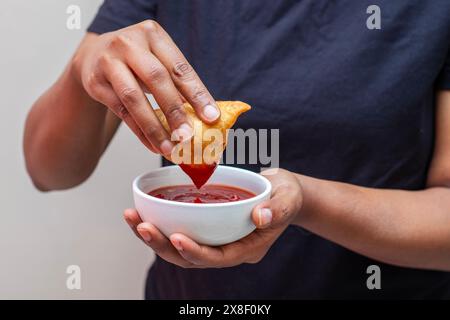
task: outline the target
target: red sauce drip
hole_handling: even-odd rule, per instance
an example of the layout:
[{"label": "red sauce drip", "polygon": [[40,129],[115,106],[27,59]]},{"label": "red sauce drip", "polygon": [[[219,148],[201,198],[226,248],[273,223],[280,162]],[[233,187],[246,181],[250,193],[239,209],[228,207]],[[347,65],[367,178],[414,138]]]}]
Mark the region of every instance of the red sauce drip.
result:
[{"label": "red sauce drip", "polygon": [[215,170],[217,166],[217,164],[210,164],[212,165],[204,164],[185,164],[181,163],[179,165],[184,172],[190,177],[196,187],[199,189],[206,183],[211,176]]},{"label": "red sauce drip", "polygon": [[252,192],[235,187],[224,185],[206,185],[199,189],[191,185],[179,185],[159,188],[149,192],[149,195],[162,199],[190,203],[221,203],[232,202],[251,198],[255,196]]}]

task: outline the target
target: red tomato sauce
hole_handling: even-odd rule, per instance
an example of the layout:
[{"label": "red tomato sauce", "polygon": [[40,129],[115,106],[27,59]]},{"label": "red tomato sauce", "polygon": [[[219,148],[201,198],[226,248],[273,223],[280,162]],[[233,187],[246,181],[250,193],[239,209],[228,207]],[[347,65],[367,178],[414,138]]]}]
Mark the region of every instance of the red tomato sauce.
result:
[{"label": "red tomato sauce", "polygon": [[192,185],[178,185],[159,188],[149,192],[149,195],[162,199],[181,202],[192,203],[225,203],[248,199],[255,196],[255,194],[249,191],[235,187],[225,185],[214,184],[210,185],[206,185],[199,189]]},{"label": "red tomato sauce", "polygon": [[205,184],[214,172],[217,166],[217,164],[207,165],[209,164],[185,164],[181,163],[179,165],[184,172],[190,177],[196,187],[199,189]]}]

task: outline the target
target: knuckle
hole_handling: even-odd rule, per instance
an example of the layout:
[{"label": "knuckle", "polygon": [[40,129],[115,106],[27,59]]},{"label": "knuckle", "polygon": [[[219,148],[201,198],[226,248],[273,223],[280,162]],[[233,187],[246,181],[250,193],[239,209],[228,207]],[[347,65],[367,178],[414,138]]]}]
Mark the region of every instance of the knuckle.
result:
[{"label": "knuckle", "polygon": [[178,122],[179,121],[184,120],[185,116],[183,105],[179,104],[176,105],[174,105],[167,108],[166,113],[166,117],[171,120],[170,121],[174,122]]},{"label": "knuckle", "polygon": [[290,211],[290,207],[286,204],[282,206],[280,210],[280,212],[282,216],[286,216]]},{"label": "knuckle", "polygon": [[291,210],[289,205],[285,204],[283,204],[279,207],[278,212],[279,219],[282,221],[288,217]]},{"label": "knuckle", "polygon": [[130,47],[132,44],[132,39],[128,34],[124,33],[120,33],[111,38],[111,39],[109,43],[109,48],[114,49],[122,49]]},{"label": "knuckle", "polygon": [[103,96],[102,83],[102,77],[96,72],[94,72],[88,75],[85,81],[83,81],[83,85],[86,91],[90,96],[98,101],[103,102],[105,102],[105,97]]},{"label": "knuckle", "polygon": [[135,88],[126,87],[119,92],[119,96],[122,102],[126,105],[136,105],[138,101],[138,97],[139,93],[137,89]]},{"label": "knuckle", "polygon": [[204,97],[208,95],[206,88],[202,87],[197,87],[194,91],[191,98],[194,103],[200,102],[200,101],[204,99]]},{"label": "knuckle", "polygon": [[85,85],[89,91],[95,91],[95,90],[99,84],[100,83],[99,78],[98,72],[94,71],[95,72],[92,72],[88,75],[86,80]]},{"label": "knuckle", "polygon": [[119,115],[119,111],[123,105],[119,99],[113,99],[108,106],[110,109],[118,115]]},{"label": "knuckle", "polygon": [[167,71],[161,66],[151,66],[148,71],[147,74],[148,79],[146,79],[147,81],[152,82],[159,82],[165,79],[167,79]]},{"label": "knuckle", "polygon": [[118,43],[122,45],[124,47],[130,47],[132,44],[132,39],[127,34],[124,33],[119,35],[118,34],[117,39]]},{"label": "knuckle", "polygon": [[101,54],[98,59],[98,66],[102,69],[108,68],[111,64],[111,57],[107,54]]},{"label": "knuckle", "polygon": [[173,74],[178,78],[185,81],[188,80],[192,79],[194,74],[192,66],[189,63],[185,62],[179,62],[174,65],[173,70]]},{"label": "knuckle", "polygon": [[117,114],[120,118],[124,120],[125,119],[129,116],[129,112],[128,111],[124,105],[120,104],[121,105],[117,106],[115,110],[117,110]]},{"label": "knuckle", "polygon": [[157,141],[158,143],[162,141],[163,140],[163,136],[160,130],[155,126],[150,125],[146,127],[145,130],[146,135]]},{"label": "knuckle", "polygon": [[113,49],[113,50],[119,47],[120,45],[119,41],[118,36],[115,36],[111,38],[108,43],[107,46],[109,49]]},{"label": "knuckle", "polygon": [[144,32],[152,33],[157,32],[160,26],[159,25],[156,21],[152,20],[146,20],[141,23],[140,22],[140,26]]}]

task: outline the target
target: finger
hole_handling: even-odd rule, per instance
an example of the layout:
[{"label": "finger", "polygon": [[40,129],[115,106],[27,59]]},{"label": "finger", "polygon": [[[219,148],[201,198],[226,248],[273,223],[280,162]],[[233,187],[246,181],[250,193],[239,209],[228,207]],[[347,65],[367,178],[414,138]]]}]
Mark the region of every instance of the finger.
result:
[{"label": "finger", "polygon": [[182,234],[177,233],[170,236],[170,241],[174,247],[183,258],[195,265],[200,266],[204,265],[210,267],[215,267],[222,266],[226,262],[225,259],[224,253],[220,247],[217,248],[200,245],[195,242]]},{"label": "finger", "polygon": [[267,201],[262,203],[254,208],[252,212],[252,218],[253,222],[257,228],[262,229],[266,228],[271,225],[273,219],[273,215],[272,211],[270,207],[270,201]]},{"label": "finger", "polygon": [[154,113],[150,104],[134,76],[127,66],[118,60],[106,64],[105,73],[107,79],[111,84],[116,94],[123,105],[147,138],[158,150],[162,155],[170,155],[173,148],[173,145],[168,134],[163,127]]},{"label": "finger", "polygon": [[127,55],[127,62],[134,72],[149,90],[152,94],[165,115],[168,122],[169,126],[172,131],[174,140],[183,141],[190,139],[193,134],[192,124],[189,122],[183,106],[183,101],[179,92],[175,86],[167,70],[155,56],[150,52],[143,51],[142,49],[135,48],[134,50],[130,50]]},{"label": "finger", "polygon": [[117,96],[114,91],[110,84],[106,81],[97,84],[94,88],[91,88],[91,93],[98,101],[106,106],[119,118],[125,123],[146,147],[150,150],[155,153],[160,153],[147,138],[131,116],[130,116],[128,111]]},{"label": "finger", "polygon": [[125,220],[136,236],[143,241],[145,241],[144,240],[138,232],[137,230],[137,226],[142,222],[136,210],[134,209],[126,209],[123,215]]},{"label": "finger", "polygon": [[170,240],[181,256],[188,261],[197,266],[220,268],[233,266],[248,262],[253,262],[263,256],[270,246],[272,237],[267,233],[262,233],[254,232],[240,240],[223,246],[213,247],[199,244],[182,234],[177,233],[170,236]]},{"label": "finger", "polygon": [[260,204],[255,207],[252,212],[252,218],[253,222],[257,228],[262,229],[270,227],[275,228],[288,222],[296,213],[297,203],[302,200],[296,198],[300,194],[289,188],[276,188],[272,194],[271,199]]},{"label": "finger", "polygon": [[168,71],[174,83],[178,89],[195,110],[197,115],[206,123],[212,123],[218,120],[220,116],[220,111],[214,99],[190,64],[170,37],[158,24],[153,22],[147,25],[147,34],[149,41],[151,52],[158,58]]},{"label": "finger", "polygon": [[132,227],[136,228],[142,221],[136,209],[126,209],[124,212],[124,218],[128,224]]},{"label": "finger", "polygon": [[173,246],[171,243],[156,227],[149,223],[143,223],[137,225],[137,231],[147,245],[151,247],[158,256],[169,262],[180,266],[186,268],[193,267],[192,263],[189,262],[184,259]]},{"label": "finger", "polygon": [[170,240],[181,256],[195,266],[221,268],[226,267],[230,267],[244,263],[255,263],[260,261],[265,255],[267,251],[283,230],[266,229],[268,230],[258,230],[235,242],[219,247],[213,247],[201,245],[184,235],[178,233],[170,236]]},{"label": "finger", "polygon": [[262,230],[253,232],[240,240],[220,247],[213,247],[197,244],[196,242],[182,234],[175,234],[171,235],[170,240],[182,257],[196,266],[217,268],[230,267],[245,263],[257,263],[265,254],[279,234],[279,232],[268,230]]}]

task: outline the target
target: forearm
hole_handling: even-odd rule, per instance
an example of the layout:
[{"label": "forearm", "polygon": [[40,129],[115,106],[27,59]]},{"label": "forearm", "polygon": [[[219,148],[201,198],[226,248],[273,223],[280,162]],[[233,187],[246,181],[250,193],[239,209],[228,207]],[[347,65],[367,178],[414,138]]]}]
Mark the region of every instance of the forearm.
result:
[{"label": "forearm", "polygon": [[341,183],[316,179],[298,175],[304,194],[304,205],[295,222],[297,224],[323,237],[354,251],[380,261],[402,266],[420,268],[450,270],[450,189],[437,187],[419,191],[411,191],[372,189]]},{"label": "forearm", "polygon": [[26,121],[24,139],[24,152],[28,171],[36,186],[42,190],[64,189],[78,184],[85,180],[93,170],[107,143],[108,136],[106,130],[107,109],[90,98],[76,78],[70,63],[60,79],[36,101],[31,110]]}]

